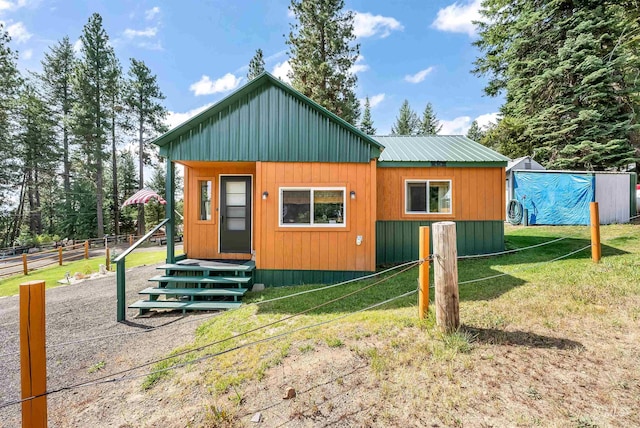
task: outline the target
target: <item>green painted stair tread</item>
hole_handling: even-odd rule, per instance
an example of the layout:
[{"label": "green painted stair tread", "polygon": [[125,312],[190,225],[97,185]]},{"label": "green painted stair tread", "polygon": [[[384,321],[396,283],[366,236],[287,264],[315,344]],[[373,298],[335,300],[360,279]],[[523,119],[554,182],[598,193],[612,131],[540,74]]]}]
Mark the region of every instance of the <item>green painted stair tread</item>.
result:
[{"label": "green painted stair tread", "polygon": [[245,288],[236,288],[232,289],[226,288],[218,288],[214,289],[208,288],[159,288],[149,287],[139,292],[139,294],[158,295],[173,295],[196,296],[242,296],[249,290]]},{"label": "green painted stair tread", "polygon": [[150,278],[149,281],[164,282],[179,282],[188,283],[211,284],[237,284],[241,283],[245,284],[250,282],[252,278],[250,277],[237,277],[233,276],[217,277],[193,276],[163,276],[161,275]]},{"label": "green painted stair tread", "polygon": [[227,302],[205,301],[197,301],[193,302],[191,301],[182,302],[178,301],[151,301],[141,300],[129,305],[129,308],[144,309],[167,309],[190,310],[205,310],[228,309],[234,309],[241,306],[241,302]]},{"label": "green painted stair tread", "polygon": [[204,265],[182,264],[165,264],[159,265],[156,269],[170,270],[181,271],[207,271],[216,272],[214,271],[223,272],[247,272],[251,271],[255,269],[255,264],[246,264],[240,265],[230,264],[227,266],[223,264],[215,265]]}]

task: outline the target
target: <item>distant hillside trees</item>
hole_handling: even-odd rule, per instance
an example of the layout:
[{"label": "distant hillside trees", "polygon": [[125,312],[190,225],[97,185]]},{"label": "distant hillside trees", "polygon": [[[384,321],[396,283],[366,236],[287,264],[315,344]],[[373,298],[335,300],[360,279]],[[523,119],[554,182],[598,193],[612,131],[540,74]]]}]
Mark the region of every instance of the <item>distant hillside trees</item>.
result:
[{"label": "distant hillside trees", "polygon": [[474,44],[483,52],[476,62],[475,73],[489,78],[485,91],[490,96],[504,94],[506,100],[500,111],[504,118],[491,132],[510,147],[510,153],[525,152],[511,147],[523,142],[530,144],[535,158],[549,168],[598,170],[623,167],[637,160],[640,148],[631,145],[639,140],[640,81],[637,77],[640,71],[640,24],[637,1],[611,1],[589,0],[580,2],[523,0],[519,2],[504,0],[484,0],[481,12],[483,22],[479,26],[479,38]]},{"label": "distant hillside trees", "polygon": [[295,19],[287,40],[289,48],[289,61],[292,71],[290,77],[294,88],[350,123],[355,125],[359,117],[359,102],[355,94],[357,76],[351,71],[359,55],[359,46],[355,41],[353,12],[344,10],[344,0],[292,0],[289,8]]}]

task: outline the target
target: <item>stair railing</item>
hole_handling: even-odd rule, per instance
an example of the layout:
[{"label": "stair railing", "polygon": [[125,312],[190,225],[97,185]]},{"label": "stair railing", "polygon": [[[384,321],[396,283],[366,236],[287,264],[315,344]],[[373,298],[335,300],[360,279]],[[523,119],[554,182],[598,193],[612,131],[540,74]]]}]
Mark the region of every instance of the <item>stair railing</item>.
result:
[{"label": "stair railing", "polygon": [[126,316],[126,287],[125,264],[126,256],[132,252],[143,242],[150,238],[153,234],[170,221],[170,219],[166,218],[122,253],[112,260],[116,265],[117,295],[117,321],[120,322],[125,320]]}]

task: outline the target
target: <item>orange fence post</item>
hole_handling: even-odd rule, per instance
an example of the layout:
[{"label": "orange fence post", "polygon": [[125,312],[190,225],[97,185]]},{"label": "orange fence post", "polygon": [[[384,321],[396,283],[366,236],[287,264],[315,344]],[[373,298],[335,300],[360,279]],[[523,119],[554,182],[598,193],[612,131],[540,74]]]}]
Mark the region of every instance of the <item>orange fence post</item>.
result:
[{"label": "orange fence post", "polygon": [[62,266],[63,262],[63,249],[61,245],[59,248],[58,246],[58,261],[60,266]]},{"label": "orange fence post", "polygon": [[111,260],[110,255],[110,249],[107,247],[105,251],[105,260],[106,270],[109,271],[110,271]]},{"label": "orange fence post", "polygon": [[418,303],[419,311],[419,317],[421,320],[425,318],[428,312],[429,300],[429,259],[428,261],[429,253],[429,226],[421,226],[419,229],[419,259],[424,261],[419,266],[419,299]]},{"label": "orange fence post", "polygon": [[89,258],[89,242],[87,239],[84,244],[84,258],[87,259]]},{"label": "orange fence post", "polygon": [[24,275],[27,275],[28,273],[27,255],[28,254],[24,253],[22,254],[23,270]]},{"label": "orange fence post", "polygon": [[45,337],[45,281],[38,280],[20,284],[20,344],[21,378],[21,398],[26,399],[30,397],[37,397],[22,402],[22,427],[47,427],[47,407],[46,388],[46,360]]},{"label": "orange fence post", "polygon": [[590,212],[591,234],[592,256],[593,262],[598,263],[601,258],[601,249],[600,232],[599,209],[597,202],[590,202]]}]

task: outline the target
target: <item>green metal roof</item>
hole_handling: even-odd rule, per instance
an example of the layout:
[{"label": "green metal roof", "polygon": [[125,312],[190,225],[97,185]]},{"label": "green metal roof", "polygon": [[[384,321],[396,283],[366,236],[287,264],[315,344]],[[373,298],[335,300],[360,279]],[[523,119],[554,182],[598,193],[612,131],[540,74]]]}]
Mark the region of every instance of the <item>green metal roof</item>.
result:
[{"label": "green metal roof", "polygon": [[379,158],[379,166],[494,166],[506,166],[509,159],[502,155],[464,136],[451,136],[432,135],[428,136],[378,136],[372,137],[385,147]]},{"label": "green metal roof", "polygon": [[270,74],[265,72],[201,113],[156,139],[152,142],[160,147],[160,154],[172,160],[218,161],[360,162],[368,162],[379,155],[384,147],[377,141]]}]

